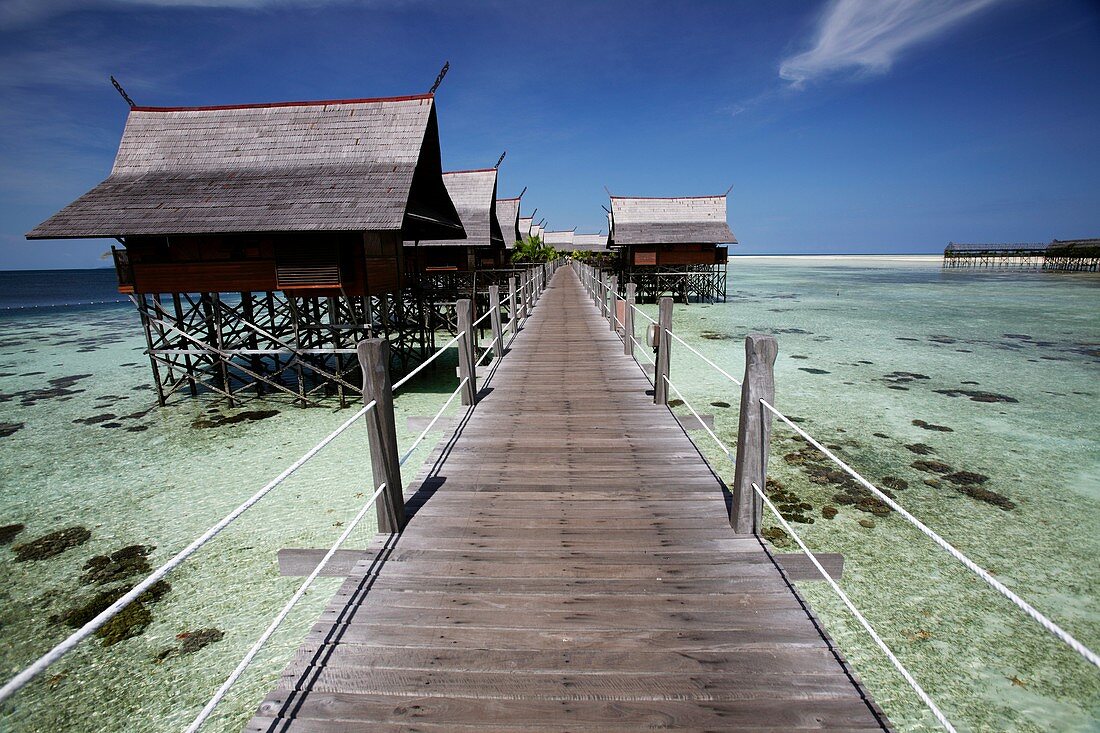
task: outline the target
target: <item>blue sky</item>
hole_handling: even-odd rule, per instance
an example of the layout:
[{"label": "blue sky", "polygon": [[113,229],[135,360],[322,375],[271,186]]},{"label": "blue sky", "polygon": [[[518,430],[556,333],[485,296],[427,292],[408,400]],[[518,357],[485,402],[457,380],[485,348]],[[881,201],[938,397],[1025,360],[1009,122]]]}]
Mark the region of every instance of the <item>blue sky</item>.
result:
[{"label": "blue sky", "polygon": [[620,195],[718,194],[732,185],[728,217],[744,253],[941,251],[947,241],[1040,241],[1100,235],[1100,12],[1089,0],[840,0],[825,2],[490,2],[391,0],[7,0],[0,5],[0,268],[95,267],[111,242],[26,242],[22,234],[108,175],[127,110],[107,77],[115,73],[139,105],[188,105],[396,95],[427,91],[445,59],[452,67],[437,96],[445,170],[491,166],[504,149],[500,195],[514,195],[527,185],[524,212],[536,205],[551,227],[595,231],[604,226],[605,187]]}]

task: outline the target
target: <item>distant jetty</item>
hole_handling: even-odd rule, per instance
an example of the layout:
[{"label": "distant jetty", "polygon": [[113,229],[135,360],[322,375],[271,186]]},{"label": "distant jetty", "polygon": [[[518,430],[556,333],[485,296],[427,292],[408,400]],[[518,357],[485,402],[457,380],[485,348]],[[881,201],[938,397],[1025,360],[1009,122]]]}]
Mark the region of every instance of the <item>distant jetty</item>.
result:
[{"label": "distant jetty", "polygon": [[943,268],[978,268],[1073,272],[1100,272],[1100,238],[1071,240],[1053,240],[1049,243],[949,243],[945,249],[943,259]]}]

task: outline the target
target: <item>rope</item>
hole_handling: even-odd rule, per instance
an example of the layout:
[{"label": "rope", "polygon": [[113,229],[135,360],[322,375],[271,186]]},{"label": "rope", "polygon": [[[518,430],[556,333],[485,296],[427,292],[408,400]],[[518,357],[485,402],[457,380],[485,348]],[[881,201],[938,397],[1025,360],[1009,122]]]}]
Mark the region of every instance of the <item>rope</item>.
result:
[{"label": "rope", "polygon": [[376,402],[372,400],[280,474],[234,510],[107,608],[10,680],[0,690],[0,702],[5,701],[100,628],[124,608],[216,536],[226,527],[294,473],[303,465],[370,410],[376,406]]},{"label": "rope", "polygon": [[761,398],[761,404],[830,459],[861,484],[911,523],[923,533],[988,584],[1003,595],[1034,620],[1095,666],[1100,667],[1100,657],[1048,618],[1009,589],[985,570],[903,508],[896,502],[836,456],[824,446],[771,405]]},{"label": "rope", "polygon": [[701,425],[717,444],[726,456],[732,460],[734,459],[733,455],[730,450],[704,422],[698,413],[666,375],[661,375],[665,381],[673,390],[679,398],[695,417]]},{"label": "rope", "polygon": [[228,692],[234,683],[238,680],[267,641],[271,637],[346,540],[386,487],[384,482],[363,506],[344,531],[282,609],[276,616],[224,682],[188,727],[184,733],[194,733],[199,730]]},{"label": "rope", "polygon": [[667,334],[685,347],[690,351],[716,370],[739,386],[743,383],[731,375],[708,358],[702,354],[669,329],[665,329]]},{"label": "rope", "polygon": [[399,465],[403,466],[412,454],[415,449],[431,430],[447,408],[469,380],[468,376],[462,380],[456,389],[450,396],[426,427],[415,440],[403,457],[399,461]]},{"label": "rope", "polygon": [[755,482],[751,482],[752,487],[775,516],[777,520],[796,542],[822,576],[887,657],[902,676],[914,690],[945,729],[951,733],[958,733],[942,712],[918,683],[835,581],[825,570],[814,555],[782,516],[778,510]]},{"label": "rope", "polygon": [[457,335],[443,346],[438,349],[427,360],[422,363],[411,372],[392,385],[391,391],[395,392],[411,380],[417,374],[425,368],[442,354],[446,350],[458,342],[462,334]]}]

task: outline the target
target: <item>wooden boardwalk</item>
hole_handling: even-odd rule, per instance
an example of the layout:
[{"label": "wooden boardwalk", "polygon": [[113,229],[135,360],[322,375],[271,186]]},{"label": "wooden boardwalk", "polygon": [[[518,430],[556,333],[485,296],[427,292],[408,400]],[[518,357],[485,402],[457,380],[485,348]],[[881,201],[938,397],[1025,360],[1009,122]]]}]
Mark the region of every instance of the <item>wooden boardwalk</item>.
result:
[{"label": "wooden boardwalk", "polygon": [[668,409],[652,404],[651,386],[585,296],[572,268],[559,270],[474,410],[412,486],[409,526],[356,567],[245,730],[252,731],[631,731],[663,729],[702,731],[879,730],[888,726],[756,537],[734,535],[729,526],[723,488]]}]

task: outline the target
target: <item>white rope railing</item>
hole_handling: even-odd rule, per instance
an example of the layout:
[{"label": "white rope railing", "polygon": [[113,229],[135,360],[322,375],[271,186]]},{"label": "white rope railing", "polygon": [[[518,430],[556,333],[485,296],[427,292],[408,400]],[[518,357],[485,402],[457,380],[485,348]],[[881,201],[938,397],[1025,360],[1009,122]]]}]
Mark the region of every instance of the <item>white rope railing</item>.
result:
[{"label": "white rope railing", "polygon": [[382,483],[374,493],[365,503],[340,536],[261,635],[184,732],[193,733],[199,730],[223,699],[236,681],[241,677],[258,653],[279,627],[347,539],[386,487],[386,483]]},{"label": "white rope railing", "polygon": [[957,733],[954,727],[931,698],[906,668],[850,599],[822,566],[816,557],[792,528],[779,511],[756,483],[752,482],[752,487],[772,513],[783,528],[795,541],[824,579],[901,675],[917,694],[944,728],[951,733]]},{"label": "white rope railing", "polygon": [[662,377],[668,386],[672,388],[675,393],[696,419],[700,425],[710,436],[729,459],[734,461],[734,456],[730,449],[721,441],[711,428],[707,425],[699,414],[670,379],[663,374]]},{"label": "white rope railing", "polygon": [[[165,563],[159,567],[116,601],[13,677],[0,688],[0,703],[4,702],[89,637],[155,584],[166,576],[219,534],[228,526],[282,483],[369,411],[378,405],[373,399],[355,413],[285,470]],[[457,343],[463,334],[459,334],[434,352],[431,356],[391,386],[391,392],[395,392],[437,359],[449,348]],[[417,439],[401,463],[403,463],[439,418],[441,410]],[[492,314],[491,309],[471,325],[479,323]],[[448,400],[443,409],[453,400],[457,390]],[[514,300],[511,294],[501,304]],[[466,383],[464,379],[459,389]]]},{"label": "white rope railing", "polygon": [[429,423],[415,440],[404,455],[399,461],[399,465],[403,466],[418,446],[424,439],[442,415],[462,389],[468,382],[470,378],[467,377],[462,379],[458,386],[446,401],[442,407],[436,414]]},{"label": "white rope railing", "polygon": [[742,382],[734,377],[698,351],[676,334],[669,329],[665,329],[666,333],[672,338],[682,345],[702,360],[738,386],[742,386]]},{"label": "white rope railing", "polygon": [[804,430],[798,426],[765,400],[761,399],[761,405],[777,417],[892,509],[898,513],[953,557],[1018,607],[1039,624],[1095,666],[1100,667],[1100,657],[1055,623],[1009,589],[985,570],[902,507],[893,499],[861,475]]},{"label": "white rope railing", "polygon": [[123,609],[215,537],[230,524],[293,474],[303,465],[378,404],[372,400],[271,481],[182,550],[103,611],[7,682],[0,690],[0,702],[5,701],[113,618]]}]

